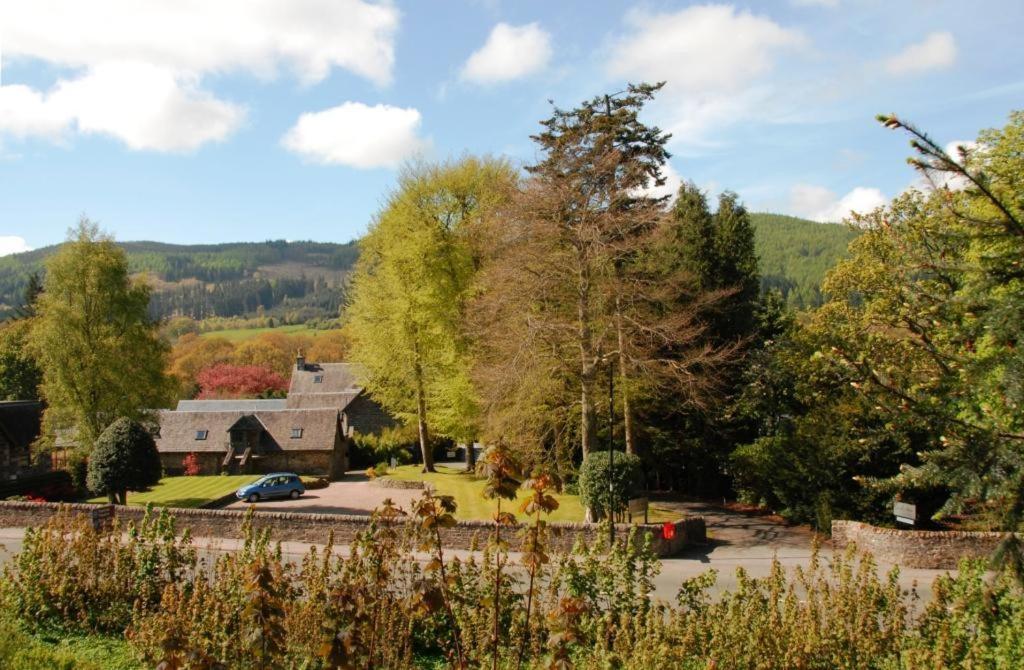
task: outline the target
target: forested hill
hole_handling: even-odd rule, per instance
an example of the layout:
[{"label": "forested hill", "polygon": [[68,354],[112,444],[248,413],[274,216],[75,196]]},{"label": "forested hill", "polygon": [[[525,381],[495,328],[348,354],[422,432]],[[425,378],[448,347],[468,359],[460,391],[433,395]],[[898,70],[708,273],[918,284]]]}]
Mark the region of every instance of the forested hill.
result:
[{"label": "forested hill", "polygon": [[[127,251],[131,272],[148,274],[155,290],[150,312],[157,317],[180,315],[196,318],[268,315],[290,323],[337,316],[342,300],[344,275],[352,268],[358,254],[357,243],[288,242],[282,240],[257,243],[231,243],[211,245],[179,245],[150,242],[124,242],[119,245]],[[790,304],[799,308],[815,307],[821,303],[820,283],[826,271],[846,253],[846,246],[857,233],[844,225],[823,224],[784,215],[752,213],[764,287],[780,289]],[[44,259],[59,249],[55,246],[0,258],[0,320],[20,304],[30,274],[42,271]]]},{"label": "forested hill", "polygon": [[773,288],[781,291],[790,305],[801,309],[819,306],[822,302],[821,283],[827,271],[846,255],[848,244],[859,234],[856,230],[842,224],[827,224],[779,214],[755,213],[750,216],[755,227],[755,243],[760,262],[763,289]]},{"label": "forested hill", "polygon": [[[337,316],[342,297],[342,283],[358,254],[356,243],[288,242],[280,240],[257,243],[232,243],[209,245],[178,245],[153,242],[126,242],[118,244],[127,252],[131,272],[148,275],[155,289],[151,309],[154,316],[184,315],[199,319],[215,316],[229,317],[262,313],[287,317],[288,321]],[[30,276],[42,270],[44,261],[60,247],[52,246],[25,253],[0,258],[0,320],[20,303]]]}]

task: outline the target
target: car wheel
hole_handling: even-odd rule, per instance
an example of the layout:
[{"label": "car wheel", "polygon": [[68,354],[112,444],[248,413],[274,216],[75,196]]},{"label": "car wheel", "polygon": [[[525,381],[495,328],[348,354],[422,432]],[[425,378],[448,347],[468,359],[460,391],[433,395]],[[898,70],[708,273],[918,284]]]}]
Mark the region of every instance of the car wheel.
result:
[{"label": "car wheel", "polygon": [[253,493],[249,495],[247,499],[249,503],[255,503],[259,501],[259,495],[255,493]]},{"label": "car wheel", "polygon": [[296,490],[292,490],[290,493],[290,498],[294,500],[299,498],[301,494],[300,491]]}]

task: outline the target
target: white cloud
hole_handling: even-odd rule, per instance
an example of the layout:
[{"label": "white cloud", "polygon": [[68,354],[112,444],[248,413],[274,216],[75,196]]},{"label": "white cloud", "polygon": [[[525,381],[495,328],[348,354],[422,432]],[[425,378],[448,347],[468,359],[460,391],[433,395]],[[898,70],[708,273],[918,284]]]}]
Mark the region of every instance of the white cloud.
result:
[{"label": "white cloud", "polygon": [[661,173],[665,180],[665,184],[661,186],[649,185],[648,188],[641,190],[645,195],[656,198],[665,196],[669,196],[674,199],[682,182],[680,175],[668,161],[661,167]]},{"label": "white cloud", "polygon": [[429,142],[416,135],[421,123],[421,113],[414,108],[402,108],[385,105],[368,106],[358,102],[346,102],[341,105],[317,112],[304,113],[282,139],[282,145],[287,149],[317,163],[345,165],[360,168],[393,167],[408,157],[429,148]]},{"label": "white cloud", "polygon": [[492,30],[485,44],[471,55],[463,67],[461,74],[462,79],[473,83],[486,84],[514,80],[534,73],[544,68],[548,63],[552,54],[550,34],[545,31],[536,23],[519,26],[514,26],[504,23],[498,23]]},{"label": "white cloud", "polygon": [[240,106],[220,99],[202,86],[204,76],[240,72],[270,79],[283,67],[306,84],[323,80],[333,68],[343,68],[381,85],[390,83],[399,13],[390,3],[372,4],[359,0],[292,0],[286,4],[271,0],[219,0],[210,4],[193,0],[97,0],[85,4],[76,0],[36,0],[0,3],[5,59],[34,59],[73,71],[46,92],[18,85],[0,87],[0,132],[19,137],[36,136],[55,140],[74,130],[115,136],[133,149],[188,152],[207,142],[223,139],[240,125],[245,116]]},{"label": "white cloud", "polygon": [[955,62],[957,54],[957,49],[953,35],[948,32],[936,32],[928,35],[923,41],[908,46],[901,51],[885,61],[885,68],[891,75],[907,75],[937,69],[947,68]]},{"label": "white cloud", "polygon": [[29,251],[32,249],[22,237],[18,236],[0,236],[0,256],[2,256]]},{"label": "white cloud", "polygon": [[334,66],[346,69],[380,84],[389,83],[394,59],[393,43],[400,15],[390,3],[372,4],[359,0],[223,0],[212,2],[197,0],[91,0],[34,0],[30,2],[5,2],[0,5],[0,25],[4,25],[3,46],[5,57],[26,56],[69,67],[90,67],[104,62],[141,61],[174,70],[198,73],[245,71],[271,75],[279,64],[285,64],[307,83],[322,80]]},{"label": "white cloud", "polygon": [[797,184],[790,190],[789,210],[796,215],[820,222],[839,222],[854,213],[866,214],[881,206],[887,204],[888,200],[878,188],[856,187],[840,198],[831,190],[821,186],[806,184]]},{"label": "white cloud", "polygon": [[809,42],[799,30],[784,28],[770,19],[726,5],[700,5],[669,13],[652,13],[636,10],[628,12],[625,18],[629,33],[612,45],[606,68],[611,76],[621,79],[668,82],[662,96],[653,106],[654,113],[663,117],[659,122],[675,135],[674,141],[698,144],[706,141],[705,135],[710,131],[765,112],[764,100],[772,95],[772,87],[766,80],[781,53],[802,50]]}]

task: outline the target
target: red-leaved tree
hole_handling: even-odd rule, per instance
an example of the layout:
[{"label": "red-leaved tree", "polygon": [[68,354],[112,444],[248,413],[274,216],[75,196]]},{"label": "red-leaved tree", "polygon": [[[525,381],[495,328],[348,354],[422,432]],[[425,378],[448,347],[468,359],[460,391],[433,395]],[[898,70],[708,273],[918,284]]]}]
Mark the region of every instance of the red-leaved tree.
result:
[{"label": "red-leaved tree", "polygon": [[252,365],[242,366],[227,364],[216,364],[199,372],[195,378],[200,390],[197,398],[202,399],[257,397],[281,397],[287,392],[288,382],[283,376],[265,367]]}]

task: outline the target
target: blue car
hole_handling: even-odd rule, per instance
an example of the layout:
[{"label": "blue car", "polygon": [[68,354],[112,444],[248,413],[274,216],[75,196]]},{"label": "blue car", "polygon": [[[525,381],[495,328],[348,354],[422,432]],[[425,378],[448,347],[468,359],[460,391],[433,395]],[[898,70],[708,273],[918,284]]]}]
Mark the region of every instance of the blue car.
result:
[{"label": "blue car", "polygon": [[250,484],[243,486],[236,491],[236,497],[241,500],[245,500],[251,503],[274,498],[287,498],[296,499],[306,492],[299,476],[294,473],[271,473]]}]

